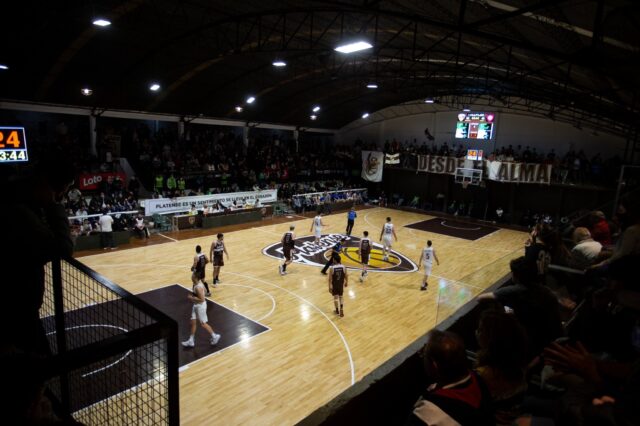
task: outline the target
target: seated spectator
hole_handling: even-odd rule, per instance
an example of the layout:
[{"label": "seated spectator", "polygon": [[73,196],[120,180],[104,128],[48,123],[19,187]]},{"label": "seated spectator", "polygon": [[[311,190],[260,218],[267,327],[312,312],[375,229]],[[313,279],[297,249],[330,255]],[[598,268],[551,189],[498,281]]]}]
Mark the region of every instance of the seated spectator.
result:
[{"label": "seated spectator", "polygon": [[412,414],[408,420],[406,425],[430,425],[493,426],[495,422],[491,405],[491,397],[482,379],[474,372],[469,369],[464,343],[456,334],[435,329],[429,333],[427,342],[421,352],[429,386],[416,403]]},{"label": "seated spectator", "polygon": [[601,244],[606,247],[612,245],[612,240],[609,225],[602,211],[594,211],[589,215],[590,231],[593,239]]},{"label": "seated spectator", "polygon": [[526,375],[527,363],[527,336],[523,327],[513,315],[498,311],[487,311],[482,314],[476,334],[479,347],[477,358],[476,371],[484,381],[488,388],[492,398],[495,412],[497,425],[510,425],[520,415],[519,408],[524,393],[527,389]]},{"label": "seated spectator", "polygon": [[191,209],[188,213],[188,215],[195,216],[198,214],[198,211],[195,204],[193,204],[191,205]]},{"label": "seated spectator", "polygon": [[524,257],[520,257],[511,261],[510,265],[513,284],[501,287],[494,292],[479,295],[477,299],[495,299],[504,306],[512,309],[520,322],[525,328],[529,337],[529,354],[530,358],[537,356],[547,344],[563,334],[563,330],[557,298],[552,292],[540,284],[540,277],[538,276],[536,263]]},{"label": "seated spectator", "polygon": [[[527,246],[525,242],[525,255],[526,259],[536,265],[537,276],[543,277],[547,273],[549,264],[551,263],[551,248],[547,241],[552,239],[552,230],[544,225],[540,225],[535,228],[531,235],[531,243]],[[541,229],[537,232],[535,231]]]},{"label": "seated spectator", "polygon": [[602,243],[593,240],[588,229],[584,227],[577,227],[573,233],[573,240],[575,244],[571,251],[570,267],[583,270],[596,263],[602,250]]}]

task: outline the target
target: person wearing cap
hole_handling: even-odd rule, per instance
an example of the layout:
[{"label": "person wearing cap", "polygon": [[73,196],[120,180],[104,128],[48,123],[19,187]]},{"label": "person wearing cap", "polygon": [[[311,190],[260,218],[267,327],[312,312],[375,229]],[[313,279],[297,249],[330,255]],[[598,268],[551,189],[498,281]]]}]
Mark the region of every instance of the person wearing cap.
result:
[{"label": "person wearing cap", "polygon": [[328,260],[324,267],[321,271],[322,274],[326,275],[328,269],[331,265],[333,261],[333,259],[337,256],[339,256],[342,250],[342,246],[346,243],[346,238],[342,237],[339,242],[336,243],[332,248],[331,255],[330,255]]}]

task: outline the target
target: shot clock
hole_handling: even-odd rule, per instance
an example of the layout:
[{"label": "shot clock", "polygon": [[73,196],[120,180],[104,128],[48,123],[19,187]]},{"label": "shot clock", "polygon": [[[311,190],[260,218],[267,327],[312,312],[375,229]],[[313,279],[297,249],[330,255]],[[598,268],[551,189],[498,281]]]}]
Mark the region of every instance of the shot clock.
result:
[{"label": "shot clock", "polygon": [[0,163],[13,162],[28,162],[28,156],[25,129],[22,127],[0,127]]}]

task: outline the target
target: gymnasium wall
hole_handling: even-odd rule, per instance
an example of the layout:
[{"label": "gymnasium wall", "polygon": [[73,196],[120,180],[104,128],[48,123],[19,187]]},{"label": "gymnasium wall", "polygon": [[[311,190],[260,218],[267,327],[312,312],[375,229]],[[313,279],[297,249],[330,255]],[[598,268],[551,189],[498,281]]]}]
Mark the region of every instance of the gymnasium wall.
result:
[{"label": "gymnasium wall", "polygon": [[[381,147],[387,139],[391,142],[394,138],[401,143],[417,140],[419,144],[426,140],[424,131],[427,127],[437,143],[462,143],[467,147],[483,149],[490,152],[503,146],[518,145],[535,147],[540,152],[547,152],[554,148],[557,154],[564,154],[572,147],[577,150],[583,149],[588,156],[592,156],[599,152],[605,158],[616,155],[623,156],[626,142],[622,137],[598,132],[594,133],[593,129],[578,129],[570,124],[508,111],[501,112],[483,107],[479,107],[471,111],[496,112],[496,121],[493,140],[468,142],[454,139],[454,133],[458,110],[419,113],[376,121],[378,114],[373,114],[367,119],[357,120],[342,128],[337,135],[339,143],[348,144],[360,139],[366,143],[375,142]],[[394,113],[398,113],[400,107],[391,107]],[[389,108],[379,113],[387,115],[390,110]],[[407,115],[413,110],[408,110]]]}]

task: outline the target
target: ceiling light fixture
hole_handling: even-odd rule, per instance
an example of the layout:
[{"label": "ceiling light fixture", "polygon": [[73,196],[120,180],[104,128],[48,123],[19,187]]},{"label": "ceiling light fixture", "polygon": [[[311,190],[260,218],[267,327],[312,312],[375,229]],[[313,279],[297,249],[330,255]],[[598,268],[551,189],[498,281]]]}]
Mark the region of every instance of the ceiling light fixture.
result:
[{"label": "ceiling light fixture", "polygon": [[430,98],[426,98],[424,102],[428,104],[433,104],[434,102],[434,100]]},{"label": "ceiling light fixture", "polygon": [[358,41],[338,46],[334,50],[338,52],[347,54],[372,48],[373,46],[369,43],[365,41]]},{"label": "ceiling light fixture", "polygon": [[85,96],[91,96],[93,92],[93,90],[89,88],[86,87],[81,89],[81,94]]},{"label": "ceiling light fixture", "polygon": [[272,63],[273,66],[278,67],[286,67],[287,63],[286,62],[281,60],[277,60]]},{"label": "ceiling light fixture", "polygon": [[250,96],[246,99],[246,103],[249,104],[251,104],[255,102],[256,98],[254,96]]},{"label": "ceiling light fixture", "polygon": [[311,116],[310,114],[310,118],[311,120],[315,120],[317,119],[317,115],[313,114]]},{"label": "ceiling light fixture", "polygon": [[8,70],[10,68],[6,65],[2,64],[0,64],[0,69],[4,70]]},{"label": "ceiling light fixture", "polygon": [[158,91],[160,88],[161,87],[160,84],[156,83],[153,83],[149,86],[149,90],[154,91]]},{"label": "ceiling light fixture", "polygon": [[312,111],[317,113],[318,112],[319,112],[321,108],[319,108],[321,107],[317,105],[313,107]]},{"label": "ceiling light fixture", "polygon": [[101,27],[106,27],[110,25],[111,25],[111,21],[108,20],[103,18],[99,18],[92,21],[93,25]]},{"label": "ceiling light fixture", "polygon": [[362,115],[362,119],[367,119],[365,118],[369,117],[369,113],[365,113]]},{"label": "ceiling light fixture", "polygon": [[377,89],[378,87],[379,86],[375,83],[368,83],[366,87],[370,89]]},{"label": "ceiling light fixture", "polygon": [[235,106],[235,111],[239,113],[241,113],[243,111],[243,107],[238,105],[239,106]]}]

